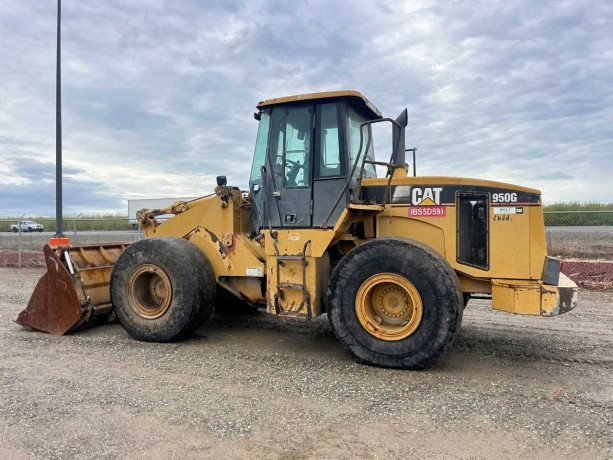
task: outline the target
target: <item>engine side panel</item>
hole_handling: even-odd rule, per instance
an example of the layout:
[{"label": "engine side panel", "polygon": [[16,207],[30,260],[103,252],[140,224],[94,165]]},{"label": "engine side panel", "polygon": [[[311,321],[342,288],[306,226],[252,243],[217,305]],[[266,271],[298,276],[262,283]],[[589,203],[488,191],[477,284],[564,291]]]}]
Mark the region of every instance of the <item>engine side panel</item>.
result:
[{"label": "engine side panel", "polygon": [[[385,210],[376,217],[376,236],[399,236],[416,239],[427,244],[445,257],[457,272],[476,278],[499,279],[541,279],[546,255],[546,247],[540,191],[506,184],[468,179],[429,177],[395,179],[391,187],[391,199]],[[365,179],[361,200],[370,203],[382,202],[385,187],[380,179]],[[479,252],[471,255],[467,244],[473,244],[472,252]]]}]

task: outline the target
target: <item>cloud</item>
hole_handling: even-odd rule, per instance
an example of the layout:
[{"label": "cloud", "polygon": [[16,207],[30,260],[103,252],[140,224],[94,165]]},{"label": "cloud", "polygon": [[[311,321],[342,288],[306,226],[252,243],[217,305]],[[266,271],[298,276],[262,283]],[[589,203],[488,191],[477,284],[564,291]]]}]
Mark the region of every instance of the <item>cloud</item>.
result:
[{"label": "cloud", "polygon": [[562,171],[557,170],[533,176],[533,180],[546,181],[556,181],[565,179],[569,180],[573,179],[573,176],[567,173]]},{"label": "cloud", "polygon": [[[68,210],[124,209],[128,198],[150,196],[195,196],[211,192],[216,175],[227,174],[230,183],[246,186],[257,126],[251,116],[258,101],[272,97],[339,88],[358,88],[387,115],[396,116],[405,105],[409,108],[408,146],[417,146],[419,174],[467,176],[512,182],[542,189],[545,201],[570,200],[613,200],[609,181],[613,168],[613,6],[606,2],[593,1],[531,2],[527,0],[504,2],[395,2],[357,3],[314,1],[303,2],[161,1],[64,2],[63,4],[63,115],[65,172],[65,202]],[[3,81],[0,87],[0,162],[4,170],[0,190],[0,214],[17,213],[26,206],[53,214],[55,5],[8,0],[0,13],[4,47],[0,48]],[[46,183],[44,196],[31,191],[31,183]]]},{"label": "cloud", "polygon": [[[55,164],[35,159],[31,152],[22,146],[19,150],[12,150],[13,156],[3,155],[0,159],[0,166],[4,172],[5,179],[0,184],[0,193],[3,203],[8,203],[9,207],[0,210],[0,215],[7,216],[13,216],[25,213],[32,215],[44,215],[55,209]],[[64,205],[67,210],[87,210],[91,212],[100,212],[108,210],[122,210],[122,198],[120,194],[115,193],[104,183],[89,177],[86,171],[75,167],[63,165],[63,177]]]}]

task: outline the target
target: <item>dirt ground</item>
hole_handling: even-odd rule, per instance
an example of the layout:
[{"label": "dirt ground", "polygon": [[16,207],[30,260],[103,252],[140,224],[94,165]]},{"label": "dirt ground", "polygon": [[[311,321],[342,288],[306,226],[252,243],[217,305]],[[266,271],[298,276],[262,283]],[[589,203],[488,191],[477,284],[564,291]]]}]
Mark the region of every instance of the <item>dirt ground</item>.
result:
[{"label": "dirt ground", "polygon": [[61,337],[27,331],[12,322],[30,295],[42,270],[0,268],[0,458],[147,458],[417,458],[612,458],[613,450],[613,293],[581,291],[579,308],[557,318],[523,317],[492,311],[488,300],[471,300],[465,312],[461,335],[453,350],[433,368],[420,372],[390,370],[359,365],[338,346],[325,316],[308,324],[280,323],[263,312],[239,316],[216,313],[192,339],[176,344],[151,344],[133,341],[117,323]]},{"label": "dirt ground", "polygon": [[546,227],[546,232],[548,251],[549,255],[565,259],[613,261],[613,227],[609,226],[597,226],[595,227]]}]

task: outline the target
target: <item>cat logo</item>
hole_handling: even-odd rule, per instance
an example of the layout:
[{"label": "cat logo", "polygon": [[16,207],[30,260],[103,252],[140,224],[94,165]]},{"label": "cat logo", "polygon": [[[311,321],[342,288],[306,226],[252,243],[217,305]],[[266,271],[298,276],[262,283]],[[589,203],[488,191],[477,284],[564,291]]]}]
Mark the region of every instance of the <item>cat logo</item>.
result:
[{"label": "cat logo", "polygon": [[411,190],[411,204],[414,206],[440,206],[442,187],[413,187]]}]

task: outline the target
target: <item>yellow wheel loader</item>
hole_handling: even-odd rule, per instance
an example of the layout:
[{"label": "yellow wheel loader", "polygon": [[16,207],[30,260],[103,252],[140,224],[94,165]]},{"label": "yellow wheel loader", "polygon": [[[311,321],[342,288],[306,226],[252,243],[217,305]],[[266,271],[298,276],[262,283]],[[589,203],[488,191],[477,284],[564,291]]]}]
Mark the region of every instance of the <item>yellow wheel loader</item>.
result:
[{"label": "yellow wheel loader", "polygon": [[[547,256],[541,197],[539,190],[491,181],[453,177],[410,177],[405,159],[406,108],[396,119],[384,118],[378,109],[358,91],[336,91],[270,99],[257,104],[259,125],[248,191],[227,185],[224,175],[218,177],[215,193],[189,202],[177,202],[165,209],[138,211],[137,218],[146,238],[132,244],[70,245],[44,248],[48,272],[41,278],[30,302],[16,321],[32,328],[58,335],[116,317],[133,338],[166,343],[189,335],[206,320],[221,293],[230,294],[281,319],[307,321],[326,313],[339,342],[362,363],[415,370],[435,362],[452,343],[460,328],[464,308],[471,295],[491,295],[493,308],[510,313],[553,316],[572,310],[577,304],[577,286],[560,272],[560,260]],[[392,125],[391,151],[375,157],[372,126],[381,122]],[[175,215],[160,223],[157,215]],[[384,177],[377,177],[377,167],[386,170]]]}]

